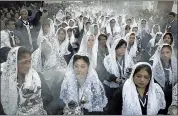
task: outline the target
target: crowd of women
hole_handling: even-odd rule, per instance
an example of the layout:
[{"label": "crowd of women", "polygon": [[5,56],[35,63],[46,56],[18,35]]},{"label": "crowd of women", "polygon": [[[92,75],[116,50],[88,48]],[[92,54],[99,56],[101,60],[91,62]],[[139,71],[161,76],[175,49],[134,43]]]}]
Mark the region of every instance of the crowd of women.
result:
[{"label": "crowd of women", "polygon": [[[64,10],[60,10],[51,18],[49,18],[43,8],[38,11],[43,13],[40,20],[40,25],[38,29],[34,25],[30,25],[28,12],[24,7],[20,11],[20,17],[15,21],[10,18],[5,22],[5,29],[1,31],[1,47],[0,51],[1,59],[1,113],[9,115],[35,115],[66,114],[85,115],[89,114],[96,115],[138,115],[177,114],[178,103],[177,98],[177,56],[176,58],[177,31],[175,13],[171,12],[168,15],[168,22],[166,22],[166,28],[162,31],[163,27],[153,21],[153,19],[149,19],[154,23],[151,29],[148,25],[148,19],[142,19],[145,17],[137,17],[137,21],[132,15],[119,14],[114,11],[109,9],[105,11],[92,6],[84,7],[80,7],[75,5],[71,5]],[[32,11],[31,18],[34,18],[33,13],[37,15]]]}]

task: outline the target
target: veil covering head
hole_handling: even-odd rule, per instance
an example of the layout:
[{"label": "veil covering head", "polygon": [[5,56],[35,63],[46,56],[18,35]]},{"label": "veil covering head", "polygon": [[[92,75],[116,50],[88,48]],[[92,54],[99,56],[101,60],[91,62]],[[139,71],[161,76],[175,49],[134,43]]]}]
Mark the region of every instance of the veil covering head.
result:
[{"label": "veil covering head", "polygon": [[171,61],[171,69],[169,69],[169,77],[170,83],[174,85],[177,81],[177,60],[173,51],[173,47],[170,46],[170,45],[166,44],[161,44],[163,45],[159,45],[155,53],[155,54],[149,59],[153,61],[153,75],[155,79],[160,85],[160,86],[164,88],[165,87],[165,83],[166,79],[164,70],[161,60],[161,52],[163,47],[165,46],[169,46],[172,48],[172,53],[170,61]]},{"label": "veil covering head", "polygon": [[[4,67],[4,71],[2,72],[1,81],[1,101],[5,114],[12,115],[37,115],[37,114],[41,115],[46,114],[46,112],[43,108],[43,105],[41,97],[41,81],[39,75],[31,66],[28,72],[25,76],[25,83],[24,81],[23,86],[20,87],[18,91],[17,87],[18,83],[17,81],[18,71],[17,65],[18,59],[18,50],[22,47],[14,47],[9,51],[6,63]],[[29,97],[25,97],[24,89],[27,89],[33,91],[33,95]],[[34,104],[28,100],[32,100],[36,97],[40,99],[36,99],[36,104]],[[27,103],[30,105],[25,105]],[[29,109],[28,107],[33,107]]]},{"label": "veil covering head", "polygon": [[54,38],[55,30],[54,24],[52,20],[49,18],[46,20],[45,20],[42,22],[45,27],[45,25],[49,25],[50,26],[49,29],[48,33],[45,35],[44,35],[42,26],[41,26],[37,40],[37,45],[39,45],[42,40],[43,42],[43,38],[47,38],[51,41],[55,41],[52,39]]},{"label": "veil covering head", "polygon": [[[118,65],[116,64],[118,64],[116,60],[116,50],[115,52],[116,47],[120,41],[121,40],[125,40],[123,39],[119,38],[121,39],[116,39],[111,47],[109,54],[109,55],[104,58],[104,65],[107,71],[111,74],[113,74],[117,77],[121,79],[120,75],[121,75],[118,70],[119,70]],[[126,69],[127,68],[131,68],[133,66],[133,62],[132,58],[128,55],[127,50],[124,55],[124,59],[125,63],[124,61],[125,68],[123,69],[125,73]]]},{"label": "veil covering head", "polygon": [[[55,41],[55,46],[58,51],[62,56],[67,55],[69,55],[71,53],[68,49],[69,43],[70,43],[68,35],[66,29],[62,28],[59,28],[56,32],[55,36],[55,40],[54,43]],[[64,41],[60,44],[59,43],[59,31],[63,31],[65,33],[65,37]],[[75,40],[73,39],[75,38],[71,39],[71,42]]]},{"label": "veil covering head", "polygon": [[[67,104],[71,101],[75,101],[79,104],[83,96],[87,97],[86,98],[86,103],[84,104],[84,108],[88,110],[89,112],[98,111],[103,111],[103,108],[106,106],[107,102],[108,102],[106,97],[105,94],[104,88],[102,84],[98,78],[98,76],[96,72],[91,63],[90,57],[88,54],[81,52],[76,53],[71,59],[69,64],[68,67],[69,72],[66,73],[63,81],[61,87],[60,98],[63,99],[64,103]],[[87,56],[88,57],[90,62],[88,70],[87,76],[84,83],[81,88],[80,87],[78,92],[78,82],[74,68],[73,60],[75,55],[83,56]]]},{"label": "veil covering head", "polygon": [[[122,96],[123,102],[122,116],[123,115],[142,115],[142,112],[140,102],[138,97],[138,93],[136,87],[136,85],[134,81],[134,74],[137,67],[141,65],[146,65],[150,67],[151,68],[150,64],[149,64],[145,62],[139,62],[134,66],[131,74],[129,79],[127,79],[123,86]],[[150,75],[150,83],[149,81],[147,96],[148,94],[147,109],[147,115],[156,115],[160,109],[164,109],[166,105],[164,97],[164,94],[160,86],[156,83],[154,83],[154,76]]]},{"label": "veil covering head", "polygon": [[130,51],[129,53],[128,51],[126,52],[130,55],[129,56],[133,58],[134,57],[136,57],[137,47],[137,41],[136,36],[134,32],[133,32],[126,34],[126,35],[125,39],[127,43],[128,46],[129,44],[129,40],[131,35],[134,34],[135,36],[134,44],[131,46]]},{"label": "veil covering head", "polygon": [[[95,37],[95,36],[90,33],[89,31],[85,36],[84,34],[84,38],[83,36],[79,50],[79,52],[87,53],[90,55],[92,63],[91,61],[91,63],[94,68],[96,68],[97,64],[97,59],[98,45],[98,41]],[[94,40],[93,46],[90,52],[92,53],[88,53],[89,51],[90,49],[88,47],[88,41],[91,35],[92,37],[93,35]]]}]

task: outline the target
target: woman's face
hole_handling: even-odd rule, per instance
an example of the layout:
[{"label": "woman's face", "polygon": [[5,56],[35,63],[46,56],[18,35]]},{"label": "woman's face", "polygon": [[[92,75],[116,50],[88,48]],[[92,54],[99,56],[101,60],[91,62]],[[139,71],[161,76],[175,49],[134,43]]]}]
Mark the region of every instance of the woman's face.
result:
[{"label": "woman's face", "polygon": [[129,42],[130,45],[133,45],[135,40],[135,35],[130,35]]},{"label": "woman's face", "polygon": [[24,57],[22,59],[21,57],[17,64],[18,69],[18,73],[23,74],[27,74],[28,73],[31,66],[31,55],[26,53],[22,56]]},{"label": "woman's face", "polygon": [[58,34],[59,38],[58,39],[62,41],[65,40],[66,36],[66,35],[63,30],[60,30]]},{"label": "woman's face", "polygon": [[67,32],[69,37],[73,36],[72,35],[72,30],[68,30]]},{"label": "woman's face", "polygon": [[88,64],[82,59],[78,59],[74,64],[74,69],[76,76],[80,78],[81,77],[86,77],[88,72]]},{"label": "woman's face", "polygon": [[146,69],[141,69],[140,71],[135,74],[133,78],[134,82],[137,86],[137,87],[142,88],[146,88],[147,84],[148,85],[150,81],[150,76],[148,72],[147,73]]},{"label": "woman's face", "polygon": [[126,45],[124,44],[117,49],[116,50],[116,56],[123,56],[125,53],[126,49]]},{"label": "woman's face", "polygon": [[94,44],[94,37],[93,36],[89,36],[88,43],[87,41],[87,46],[88,48],[92,48]]},{"label": "woman's face", "polygon": [[165,47],[161,50],[161,59],[164,61],[169,61],[171,58],[172,52],[169,48]]},{"label": "woman's face", "polygon": [[170,45],[171,45],[171,39],[170,35],[165,35],[164,40],[163,38],[164,43],[166,43]]},{"label": "woman's face", "polygon": [[106,46],[107,38],[103,36],[100,36],[100,37],[99,41],[102,46]]},{"label": "woman's face", "polygon": [[47,34],[50,28],[50,25],[44,25],[43,28],[43,34]]},{"label": "woman's face", "polygon": [[155,35],[159,30],[159,27],[158,26],[154,26],[153,31]]}]

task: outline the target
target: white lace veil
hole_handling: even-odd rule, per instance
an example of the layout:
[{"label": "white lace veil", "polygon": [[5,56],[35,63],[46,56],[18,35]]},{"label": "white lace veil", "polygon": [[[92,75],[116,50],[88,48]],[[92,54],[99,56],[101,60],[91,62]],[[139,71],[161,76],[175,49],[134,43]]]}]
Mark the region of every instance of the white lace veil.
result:
[{"label": "white lace veil", "polygon": [[[69,55],[70,53],[70,51],[68,51],[69,41],[70,43],[66,29],[62,28],[60,28],[56,31],[55,38],[55,46],[58,51],[60,50],[60,54],[64,56],[65,55]],[[66,36],[64,41],[63,41],[61,45],[59,45],[59,33],[58,35],[59,30],[61,30],[62,29],[66,30],[65,31]]]},{"label": "white lace veil", "polygon": [[[118,67],[116,60],[116,54],[115,49],[117,45],[121,39],[116,39],[111,47],[109,54],[109,55],[104,58],[104,65],[106,69],[110,74],[114,74],[116,77],[121,78],[120,75]],[[133,61],[129,55],[128,54],[126,50],[125,55],[125,59],[124,57],[125,62],[125,66],[124,73],[126,70],[126,68],[131,68],[133,65]]]},{"label": "white lace veil", "polygon": [[[76,42],[75,36],[74,35],[73,30],[72,30],[72,34],[69,40],[69,37],[67,33],[67,37],[69,41],[70,40],[70,42],[71,46],[74,42]],[[73,28],[68,26],[69,27],[64,28],[66,29],[67,32],[68,30],[68,29],[75,29]]]},{"label": "white lace veil", "polygon": [[163,35],[163,33],[161,32],[157,32],[154,37],[150,40],[151,47],[154,47],[155,45],[155,41],[156,37],[158,34]]},{"label": "white lace veil", "polygon": [[[165,86],[165,79],[166,79],[164,71],[161,60],[160,55],[161,55],[161,51],[163,47],[164,46],[169,44],[161,44],[163,45],[159,45],[155,53],[155,54],[149,59],[153,61],[153,75],[155,79],[161,86],[162,87],[164,88]],[[169,78],[171,82],[171,84],[175,85],[174,84],[176,83],[177,79],[177,60],[174,54],[173,49],[172,47],[171,63],[170,77]]]},{"label": "white lace veil", "polygon": [[[59,54],[58,50],[51,42],[50,43],[48,39],[43,39],[43,41],[41,41],[41,42],[38,49],[33,52],[32,57],[32,64],[33,68],[37,70],[39,72],[44,72],[48,70],[57,65],[56,70],[62,70],[60,71],[65,72],[65,70],[67,66],[67,64],[65,60],[61,54]],[[45,62],[44,66],[42,68],[42,60],[41,53],[42,55],[41,45],[44,41],[45,42],[49,45],[50,48],[48,49],[51,49],[50,56]],[[49,78],[51,78],[50,76]]]},{"label": "white lace veil", "polygon": [[[4,111],[7,115],[13,115],[17,114],[17,112],[21,110],[19,105],[24,102],[23,100],[27,98],[22,98],[22,92],[23,91],[19,90],[19,95],[21,96],[19,104],[18,105],[18,101],[17,80],[17,72],[18,74],[17,67],[17,63],[18,57],[17,59],[18,53],[18,51],[20,47],[13,47],[8,54],[7,60],[5,65],[4,67],[4,71],[2,72],[1,81],[1,101]],[[25,81],[22,88],[27,89],[33,88],[35,94],[35,91],[36,93],[38,87],[42,88],[41,87],[41,83],[40,78],[37,72],[32,68],[30,68],[29,72],[25,76]],[[40,106],[42,109],[43,105],[42,102],[41,102]],[[38,94],[41,96],[41,90]],[[37,109],[31,109],[35,111]],[[25,112],[23,113],[28,113],[26,112]],[[31,113],[30,111],[29,113]]]},{"label": "white lace veil", "polygon": [[50,28],[48,33],[45,37],[43,34],[43,30],[41,25],[41,27],[38,35],[37,41],[37,45],[41,44],[39,43],[44,39],[42,38],[47,38],[51,40],[49,41],[54,41],[51,39],[55,36],[54,35],[55,30],[54,25],[51,19],[48,18],[47,20],[50,22]]},{"label": "white lace veil", "polygon": [[[133,75],[135,71],[136,68],[141,65],[148,65],[151,69],[151,67],[148,63],[144,62],[139,62],[134,66],[131,74],[129,80],[128,78],[124,84],[122,94],[123,104],[122,115],[142,115],[142,112],[139,100],[138,95],[136,88],[136,86],[133,79]],[[149,84],[148,93],[147,110],[147,115],[157,115],[157,114],[160,109],[164,109],[166,105],[164,97],[164,94],[161,88],[158,84],[154,83],[154,79],[152,75],[151,74],[151,79]]]},{"label": "white lace veil", "polygon": [[[143,29],[144,30],[148,33],[150,33],[150,32],[147,20],[146,19],[142,19],[139,23],[138,26],[138,30],[139,34],[142,34]],[[141,22],[144,20],[146,20],[146,26],[143,28],[142,29]]]},{"label": "white lace veil", "polygon": [[154,27],[157,26],[158,26],[158,32],[161,32],[160,26],[158,24],[154,24],[156,25],[153,25],[151,32],[152,37],[155,37],[156,35],[154,32]]},{"label": "white lace veil", "polygon": [[86,97],[86,104],[84,104],[84,108],[88,110],[89,112],[98,111],[103,111],[103,109],[106,105],[108,101],[105,95],[105,91],[103,86],[99,79],[97,74],[96,72],[91,65],[89,65],[88,72],[86,79],[81,89],[82,89],[82,94],[79,94],[78,91],[77,79],[75,75],[75,73],[73,67],[73,58],[75,55],[86,56],[89,58],[89,56],[85,53],[81,53],[81,52],[76,54],[72,57],[68,66],[68,71],[65,76],[61,86],[60,98],[67,104],[72,100],[77,101],[75,102],[79,103],[79,98],[80,100],[83,95]]},{"label": "white lace veil", "polygon": [[[128,53],[130,57],[136,57],[137,47],[137,42],[136,35],[135,35],[135,39],[134,43],[130,49],[130,52],[127,51],[127,53]],[[131,34],[132,34],[136,34],[132,32],[127,34],[126,35],[125,39],[127,43],[127,47],[129,44],[129,39]]]},{"label": "white lace veil", "polygon": [[91,63],[94,69],[95,67],[96,69],[97,63],[97,59],[98,45],[98,41],[96,37],[95,39],[94,34],[93,36],[90,32],[85,35],[84,36],[82,39],[81,44],[79,50],[79,52],[88,53],[89,55],[88,51],[88,47],[87,46],[89,45],[87,45],[89,37],[92,36],[94,37],[94,43],[93,46],[91,53],[92,52],[90,55],[92,63],[91,61]]},{"label": "white lace veil", "polygon": [[163,44],[164,44],[164,36],[168,33],[170,33],[172,35],[173,39],[171,46],[174,47],[174,43],[175,45],[174,40],[175,39],[172,34],[173,33],[167,32],[163,34],[159,42],[158,41],[158,45]]}]

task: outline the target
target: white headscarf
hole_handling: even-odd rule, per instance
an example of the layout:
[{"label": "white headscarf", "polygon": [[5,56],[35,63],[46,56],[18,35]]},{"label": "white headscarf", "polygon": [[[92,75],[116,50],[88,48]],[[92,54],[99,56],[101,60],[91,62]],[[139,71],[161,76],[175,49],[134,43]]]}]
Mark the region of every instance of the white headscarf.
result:
[{"label": "white headscarf", "polygon": [[[44,39],[40,44],[39,48],[33,52],[32,57],[32,64],[33,68],[37,70],[37,71],[42,73],[49,70],[55,66],[56,66],[55,70],[60,70],[61,72],[65,72],[67,65],[67,64],[65,60],[62,55],[58,53],[56,46],[55,46],[48,41],[48,39]],[[46,42],[50,47],[49,49],[51,49],[50,56],[45,62],[44,66],[42,68],[42,60],[41,56],[42,52],[41,47],[42,42]],[[47,81],[48,80],[53,77],[48,77]]]},{"label": "white headscarf", "polygon": [[55,30],[54,25],[52,20],[48,18],[47,20],[50,22],[50,26],[49,31],[47,34],[48,35],[45,35],[44,37],[43,32],[42,26],[41,26],[37,40],[37,45],[39,45],[44,38],[47,39],[49,39],[49,41],[54,41],[53,38],[54,38]]},{"label": "white headscarf", "polygon": [[91,63],[94,69],[95,67],[96,69],[97,63],[97,58],[98,46],[98,42],[97,38],[95,38],[94,35],[90,34],[92,33],[87,33],[82,39],[81,44],[79,50],[79,52],[88,53],[89,55],[88,50],[88,46],[87,48],[88,45],[87,44],[90,36],[93,36],[94,37],[94,45],[93,43],[92,52],[91,55],[90,53],[91,57],[90,55],[91,59],[92,62]]},{"label": "white headscarf", "polygon": [[[161,86],[162,87],[164,88],[165,86],[165,79],[166,79],[164,71],[161,60],[160,55],[161,55],[161,51],[163,47],[164,46],[169,44],[161,44],[163,45],[159,45],[155,53],[150,59],[151,60],[153,60],[153,75],[155,79]],[[174,84],[176,83],[177,79],[177,60],[173,51],[173,47],[172,49],[171,61],[171,65],[170,76],[169,78],[171,82],[171,84],[175,85]]]},{"label": "white headscarf", "polygon": [[163,34],[159,42],[158,43],[159,45],[164,44],[164,38],[167,33],[170,33],[172,35],[173,39],[171,40],[173,40],[171,46],[174,47],[174,43],[175,45],[174,40],[175,39],[172,34],[173,33],[167,32]]},{"label": "white headscarf", "polygon": [[[138,30],[139,34],[142,34],[143,29],[144,30],[148,33],[150,33],[150,32],[147,20],[145,19],[143,19],[139,22],[138,26]],[[142,29],[141,22],[144,20],[146,21],[146,26],[143,28]]]},{"label": "white headscarf", "polygon": [[[134,57],[136,57],[137,47],[137,42],[136,35],[135,35],[135,39],[134,43],[131,47],[129,53],[128,51],[126,52],[130,55],[129,56],[133,58]],[[127,43],[127,47],[129,45],[129,41],[130,37],[131,34],[136,34],[132,32],[127,34],[126,35],[125,39]]]},{"label": "white headscarf", "polygon": [[163,35],[163,33],[161,32],[157,32],[155,35],[149,42],[151,45],[151,47],[154,47],[155,45],[155,40],[158,34]]},{"label": "white headscarf", "polygon": [[[55,46],[58,51],[60,50],[60,54],[64,56],[64,55],[68,55],[71,53],[68,51],[69,41],[70,43],[66,29],[62,28],[60,28],[56,31],[55,39],[54,43],[55,41]],[[65,39],[61,44],[60,46],[59,43],[59,33],[58,35],[59,30],[60,30],[63,29],[65,30],[65,35],[66,35]]]},{"label": "white headscarf", "polygon": [[160,26],[157,24],[155,24],[152,28],[151,34],[153,38],[156,36],[156,33],[154,33],[154,27],[157,26],[158,26],[158,32],[161,32]]},{"label": "white headscarf", "polygon": [[[76,43],[75,37],[73,31],[74,30],[72,30],[72,34],[69,40],[69,37],[67,33],[67,37],[69,41],[70,40],[70,42],[71,46],[75,41]],[[75,29],[73,28],[68,26],[69,27],[64,28],[66,29],[67,32],[68,30],[68,29]]]},{"label": "white headscarf", "polygon": [[[73,63],[73,59],[72,57],[71,60],[68,66],[68,71],[70,71],[66,73],[65,77],[61,86],[60,98],[63,99],[63,100],[66,105],[72,100],[77,102],[78,104],[79,102],[79,100],[83,97],[81,96],[85,96],[87,102],[84,104],[84,108],[88,110],[89,112],[98,111],[103,111],[103,108],[106,106],[107,102],[108,102],[106,97],[105,94],[104,88],[102,84],[98,78],[98,76],[96,72],[91,65],[90,66],[89,64],[88,73],[86,79],[82,87],[80,88],[79,89],[79,93],[78,90],[77,79],[75,73]],[[87,54],[83,53],[78,53],[75,55],[86,56],[89,58],[89,57]],[[91,64],[91,62],[89,63]]]},{"label": "white headscarf", "polygon": [[[116,39],[111,47],[109,54],[109,55],[104,58],[104,65],[106,69],[110,74],[114,74],[116,77],[121,78],[120,75],[116,59],[116,54],[115,49],[117,45],[121,39]],[[133,61],[129,55],[128,54],[126,50],[125,55],[125,61],[124,66],[125,64],[125,69],[123,69],[124,71],[125,72],[127,68],[131,68],[133,65]]]},{"label": "white headscarf", "polygon": [[[142,112],[139,100],[138,95],[136,88],[136,86],[133,79],[134,73],[136,68],[141,65],[148,65],[151,69],[151,67],[148,63],[144,62],[140,62],[136,64],[133,69],[129,79],[128,78],[124,84],[122,94],[123,104],[122,115],[142,115]],[[151,79],[149,84],[148,93],[147,110],[147,115],[157,115],[157,114],[160,109],[164,109],[166,105],[164,97],[164,94],[161,88],[158,84],[154,83],[154,76],[151,75]]]},{"label": "white headscarf", "polygon": [[[17,76],[18,72],[17,65],[18,60],[17,55],[18,57],[18,51],[20,47],[13,47],[8,54],[7,60],[4,68],[5,68],[3,72],[2,71],[1,82],[1,100],[2,104],[5,114],[10,115],[19,115],[17,114],[24,115],[35,115],[40,114],[38,115],[46,114],[46,113],[43,108],[43,105],[41,95],[41,89],[39,91],[39,88],[41,88],[41,82],[40,78],[37,72],[32,68],[30,68],[28,74],[25,75],[25,81],[22,86],[19,90],[19,93],[17,90]],[[28,89],[34,92],[34,94],[27,98],[23,96],[25,95],[23,92],[24,89]],[[36,98],[34,97],[38,97],[40,98],[35,100],[39,103],[35,104],[34,105],[31,101],[31,105],[29,100]],[[18,94],[20,98],[19,105],[18,103]],[[24,104],[29,103],[28,106]],[[29,109],[28,107],[32,107],[31,106],[33,107]]]}]

